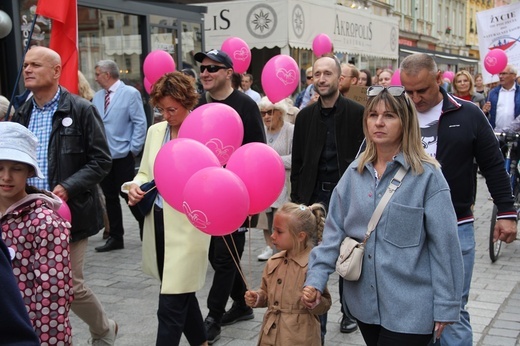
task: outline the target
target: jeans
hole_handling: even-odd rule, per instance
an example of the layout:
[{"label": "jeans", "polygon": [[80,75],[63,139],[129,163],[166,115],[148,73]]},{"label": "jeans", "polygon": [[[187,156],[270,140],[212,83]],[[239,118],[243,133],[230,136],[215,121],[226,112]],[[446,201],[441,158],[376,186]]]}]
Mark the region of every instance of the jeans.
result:
[{"label": "jeans", "polygon": [[470,323],[470,317],[465,307],[468,301],[470,287],[475,258],[475,244],[474,227],[473,223],[467,223],[458,226],[458,234],[463,258],[464,270],[464,280],[461,307],[460,318],[459,322],[446,326],[441,336],[440,344],[444,346],[472,346],[473,342],[472,335],[472,329]]}]

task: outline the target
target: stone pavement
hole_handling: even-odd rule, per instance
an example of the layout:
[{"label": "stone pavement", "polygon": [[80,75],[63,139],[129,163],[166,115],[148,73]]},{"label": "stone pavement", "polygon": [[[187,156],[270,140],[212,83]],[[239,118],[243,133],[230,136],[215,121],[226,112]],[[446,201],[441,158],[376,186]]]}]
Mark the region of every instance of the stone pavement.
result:
[{"label": "stone pavement", "polygon": [[[125,249],[104,253],[95,253],[94,247],[104,244],[100,234],[91,237],[86,258],[85,273],[86,281],[103,303],[109,317],[115,319],[119,325],[119,334],[116,344],[127,346],[143,346],[154,345],[157,325],[156,315],[159,287],[158,282],[142,273],[140,269],[141,251],[137,225],[125,206]],[[471,315],[474,332],[474,345],[484,346],[491,345],[503,346],[520,345],[520,240],[504,246],[497,262],[491,263],[488,254],[489,219],[492,211],[492,203],[488,199],[488,194],[483,178],[479,177],[479,186],[475,210],[476,220],[475,224],[477,245],[476,259],[468,308]],[[255,309],[255,319],[222,328],[221,339],[213,345],[217,346],[255,346],[265,309]],[[329,286],[333,299],[333,305],[328,315],[326,346],[349,345],[365,345],[359,332],[344,335],[339,332],[340,309],[338,299],[338,275],[331,275]],[[242,262],[242,268],[250,286],[256,289],[259,285],[264,262],[257,262],[256,257],[264,247],[263,235],[261,231],[253,229],[249,234]],[[74,341],[75,346],[87,345],[90,337],[87,326],[71,312]],[[207,313],[206,300],[213,273],[210,266],[205,287],[197,294],[204,317]],[[189,345],[184,338],[180,345]]]}]

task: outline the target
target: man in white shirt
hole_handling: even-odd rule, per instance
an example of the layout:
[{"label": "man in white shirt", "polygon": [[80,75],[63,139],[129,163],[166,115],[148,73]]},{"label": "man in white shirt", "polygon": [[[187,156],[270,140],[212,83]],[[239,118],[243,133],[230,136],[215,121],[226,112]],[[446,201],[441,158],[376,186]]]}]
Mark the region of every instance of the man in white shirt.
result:
[{"label": "man in white shirt", "polygon": [[488,100],[483,107],[483,111],[489,111],[489,120],[493,128],[497,130],[502,130],[510,128],[513,121],[520,113],[520,89],[516,81],[517,69],[512,65],[507,65],[505,69],[499,75],[499,86],[492,89],[489,93]]},{"label": "man in white shirt", "polygon": [[251,97],[257,104],[261,99],[261,95],[257,92],[250,88],[253,82],[253,76],[250,74],[248,74],[247,73],[242,75],[241,82],[241,87],[244,93]]}]

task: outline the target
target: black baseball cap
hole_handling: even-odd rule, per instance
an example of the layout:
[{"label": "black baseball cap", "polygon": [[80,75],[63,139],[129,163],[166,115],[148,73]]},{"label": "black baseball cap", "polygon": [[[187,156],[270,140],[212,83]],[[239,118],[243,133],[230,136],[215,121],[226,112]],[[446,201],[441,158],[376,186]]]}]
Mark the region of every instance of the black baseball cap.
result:
[{"label": "black baseball cap", "polygon": [[195,54],[194,58],[197,62],[201,63],[204,59],[204,58],[208,58],[212,60],[223,64],[228,68],[233,68],[233,63],[231,59],[228,55],[228,54],[221,50],[214,49],[203,53],[205,52],[199,52]]}]

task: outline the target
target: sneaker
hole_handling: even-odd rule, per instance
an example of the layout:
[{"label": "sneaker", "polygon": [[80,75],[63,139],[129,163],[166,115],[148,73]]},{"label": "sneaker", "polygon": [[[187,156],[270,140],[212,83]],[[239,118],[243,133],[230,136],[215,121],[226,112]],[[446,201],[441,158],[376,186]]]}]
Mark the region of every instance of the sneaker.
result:
[{"label": "sneaker", "polygon": [[254,314],[252,308],[245,306],[241,306],[234,302],[232,306],[223,316],[220,324],[224,326],[233,324],[239,321],[254,319]]},{"label": "sneaker", "polygon": [[273,254],[273,250],[271,247],[267,246],[260,255],[257,256],[257,259],[260,261],[267,261]]},{"label": "sneaker", "polygon": [[211,345],[219,339],[220,339],[221,327],[215,320],[215,319],[209,316],[207,316],[204,322],[205,327],[206,331],[208,344]]},{"label": "sneaker", "polygon": [[351,333],[357,330],[358,328],[356,320],[352,319],[345,315],[343,315],[340,326],[340,332],[343,333]]},{"label": "sneaker", "polygon": [[108,320],[109,324],[109,330],[107,334],[103,337],[99,339],[92,338],[92,345],[95,346],[111,346],[115,344],[115,340],[118,332],[118,327],[117,323],[113,320],[110,319]]}]

